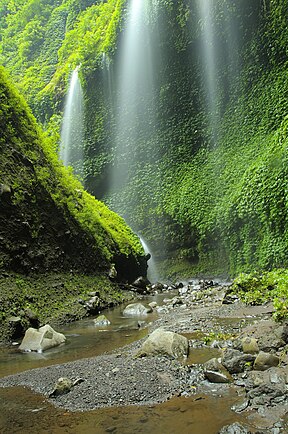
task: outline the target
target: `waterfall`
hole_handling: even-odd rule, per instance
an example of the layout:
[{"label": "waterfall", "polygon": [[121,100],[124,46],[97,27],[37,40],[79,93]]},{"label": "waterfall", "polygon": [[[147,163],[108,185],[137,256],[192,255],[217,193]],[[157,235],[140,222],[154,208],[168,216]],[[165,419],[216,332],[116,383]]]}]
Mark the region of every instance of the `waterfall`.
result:
[{"label": "waterfall", "polygon": [[103,51],[102,56],[102,66],[101,64],[102,70],[102,76],[104,87],[104,95],[107,102],[108,103],[112,103],[113,101],[113,82],[112,69],[110,66],[110,62],[111,64],[109,57]]},{"label": "waterfall", "polygon": [[217,142],[217,127],[218,117],[217,108],[219,96],[218,97],[217,82],[217,72],[216,57],[213,33],[213,2],[210,0],[197,0],[197,5],[199,17],[202,23],[201,51],[202,55],[201,61],[204,72],[204,80],[206,88],[206,104],[208,111],[208,120],[213,142]]},{"label": "waterfall", "polygon": [[[147,25],[146,14],[149,3],[145,0],[131,0],[129,3],[125,28],[121,42],[120,53],[117,69],[116,80],[115,121],[116,127],[114,143],[114,162],[111,174],[109,195],[114,194],[113,207],[116,212],[121,212],[121,199],[126,209],[125,195],[124,191],[133,177],[135,164],[146,165],[147,152],[139,150],[139,140],[144,141],[153,129],[153,115],[154,111],[153,104],[154,91],[152,62],[149,29]],[[135,197],[135,203],[140,199]]]},{"label": "waterfall", "polygon": [[67,97],[65,101],[64,112],[61,131],[60,158],[65,166],[71,165],[74,169],[76,173],[81,175],[82,171],[83,159],[84,116],[84,102],[83,93],[78,74],[79,68],[78,66],[73,72],[70,80]]},{"label": "waterfall", "polygon": [[[236,92],[237,85],[236,84],[239,71],[239,64],[237,22],[232,20],[232,15],[227,4],[223,4],[222,9],[216,10],[221,5],[209,0],[196,0],[198,15],[201,25],[201,38],[200,42],[201,48],[201,56],[200,61],[202,68],[204,79],[205,95],[208,124],[211,134],[212,144],[216,146],[218,137],[221,111],[221,104],[223,104],[223,95],[228,95]],[[219,33],[222,33],[222,40],[220,41]],[[216,14],[218,14],[217,21],[216,20]]]},{"label": "waterfall", "polygon": [[159,278],[155,261],[154,262],[153,256],[150,249],[147,244],[141,236],[139,236],[140,240],[141,243],[146,254],[150,254],[151,256],[149,260],[148,261],[148,265],[147,276],[150,282],[153,283],[157,282],[159,279]]}]

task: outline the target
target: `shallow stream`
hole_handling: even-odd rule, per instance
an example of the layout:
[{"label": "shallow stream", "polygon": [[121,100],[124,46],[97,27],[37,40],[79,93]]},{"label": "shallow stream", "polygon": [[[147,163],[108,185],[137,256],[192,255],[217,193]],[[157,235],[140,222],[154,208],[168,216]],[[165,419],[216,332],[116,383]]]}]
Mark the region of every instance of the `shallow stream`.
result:
[{"label": "shallow stream", "polygon": [[[101,409],[89,412],[70,412],[54,407],[42,396],[23,388],[0,389],[0,432],[4,434],[21,433],[25,434],[42,433],[88,433],[94,433],[98,434],[110,432],[121,434],[139,433],[160,434],[164,433],[169,434],[216,434],[222,426],[241,419],[230,408],[240,398],[232,388],[223,397],[202,395],[174,398],[167,402],[159,405]],[[19,353],[16,348],[0,348],[0,377],[31,369],[99,355],[114,350],[141,338],[147,334],[147,328],[138,328],[138,319],[122,317],[123,305],[103,312],[112,323],[106,327],[96,327],[91,318],[77,322],[57,330],[65,334],[67,338],[67,342],[64,346],[53,349],[42,354],[32,353]],[[215,349],[200,348],[193,352],[193,357],[188,359],[188,363],[201,363],[216,355]],[[154,297],[147,297],[143,302],[156,301],[160,306],[167,295],[162,294]],[[158,314],[154,313],[141,320],[148,323],[156,319]],[[171,293],[171,297],[176,294]]]}]

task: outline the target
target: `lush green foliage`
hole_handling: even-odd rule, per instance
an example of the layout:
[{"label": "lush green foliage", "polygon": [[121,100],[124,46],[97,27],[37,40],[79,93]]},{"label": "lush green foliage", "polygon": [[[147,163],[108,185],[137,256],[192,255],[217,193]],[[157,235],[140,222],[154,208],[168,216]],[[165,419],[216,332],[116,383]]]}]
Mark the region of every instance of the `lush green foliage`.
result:
[{"label": "lush green foliage", "polygon": [[21,91],[27,99],[35,115],[43,121],[47,121],[59,110],[58,106],[64,97],[71,71],[78,65],[82,64],[82,69],[87,73],[101,64],[103,53],[112,53],[115,45],[115,40],[120,22],[123,0],[112,0],[108,2],[85,0],[27,0],[15,3],[16,2],[2,0],[3,17],[0,26],[0,55],[1,63],[8,68]]},{"label": "lush green foliage", "polygon": [[[45,138],[24,100],[11,85],[2,66],[0,72],[0,123],[6,127],[1,130],[0,145],[2,150],[1,169],[1,176],[3,181],[12,187],[14,204],[25,203],[29,196],[33,196],[37,186],[41,185],[52,199],[57,207],[62,210],[68,222],[73,216],[86,233],[94,238],[96,248],[99,252],[99,260],[113,261],[113,256],[119,252],[126,256],[131,255],[136,256],[144,252],[138,239],[127,226],[122,218],[110,210],[102,203],[98,201],[83,189],[82,185],[73,175],[70,170],[64,167],[58,160],[57,154],[53,150],[49,139]],[[16,151],[28,161],[27,165],[23,164],[18,167],[11,165],[11,154]],[[26,167],[32,165],[35,173],[35,177],[28,178]]]},{"label": "lush green foliage", "polygon": [[245,303],[254,305],[261,304],[268,301],[272,301],[275,309],[274,316],[276,320],[288,319],[288,271],[283,269],[280,269],[269,272],[258,273],[254,272],[250,274],[240,274],[234,281],[232,289],[234,293],[238,295]]},{"label": "lush green foliage", "polygon": [[[181,165],[176,173],[170,175],[171,182],[166,184],[168,188],[165,200],[165,209],[184,224],[188,224],[198,232],[199,251],[205,254],[216,248],[220,254],[223,250],[229,253],[230,271],[234,274],[242,270],[251,270],[257,267],[266,269],[277,266],[287,266],[287,201],[286,197],[287,183],[287,117],[282,122],[283,114],[288,109],[285,97],[287,82],[286,68],[274,71],[259,82],[252,95],[243,98],[238,104],[238,110],[228,111],[222,125],[222,139],[219,145],[211,150],[201,149],[191,162]],[[275,132],[269,133],[272,129],[269,124],[281,124]],[[277,91],[275,99],[271,98],[271,88]],[[225,254],[222,262],[228,261]],[[240,120],[245,118],[246,122]]]},{"label": "lush green foliage", "polygon": [[[61,108],[69,74],[74,67],[81,63],[81,75],[85,91],[86,115],[85,164],[84,182],[89,190],[117,208],[133,227],[144,235],[159,257],[177,259],[173,272],[191,274],[191,267],[198,272],[227,272],[234,275],[241,271],[287,267],[288,240],[287,225],[287,116],[288,110],[287,55],[288,39],[287,22],[287,0],[219,0],[213,3],[213,22],[211,29],[215,59],[215,111],[212,125],[207,108],[208,94],[203,71],[203,50],[204,24],[196,12],[194,1],[151,0],[147,18],[147,26],[153,47],[152,54],[155,69],[153,102],[142,97],[146,121],[138,114],[131,132],[134,147],[127,150],[127,156],[133,155],[133,164],[125,170],[128,181],[113,194],[108,192],[109,179],[115,160],[115,102],[118,96],[116,82],[121,67],[120,56],[122,38],[117,38],[125,13],[125,0],[101,2],[73,0],[53,1],[30,0],[15,2],[0,2],[4,16],[1,21],[1,57],[28,97],[37,116],[43,120],[50,119],[49,134],[57,139],[61,115]],[[103,63],[103,52],[111,61],[109,70]],[[77,211],[84,223],[88,225],[85,211]],[[84,200],[90,200],[85,192],[76,202]]]}]

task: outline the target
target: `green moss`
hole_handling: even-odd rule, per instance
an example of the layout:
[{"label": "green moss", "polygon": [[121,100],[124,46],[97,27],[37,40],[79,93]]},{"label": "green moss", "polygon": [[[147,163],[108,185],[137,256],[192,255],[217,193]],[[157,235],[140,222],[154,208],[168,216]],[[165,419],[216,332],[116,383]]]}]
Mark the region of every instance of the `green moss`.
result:
[{"label": "green moss", "polygon": [[10,274],[0,278],[0,297],[1,301],[0,316],[1,341],[6,340],[10,338],[9,318],[15,316],[20,316],[22,325],[26,328],[29,326],[29,322],[25,314],[25,310],[29,309],[37,316],[41,324],[50,323],[55,325],[62,324],[80,319],[87,316],[87,311],[83,306],[83,302],[90,299],[92,293],[96,293],[99,298],[98,310],[100,311],[104,308],[121,303],[131,298],[131,294],[120,291],[118,286],[112,283],[103,274],[99,274],[92,276],[70,274],[51,273],[47,274],[30,277],[14,274]]},{"label": "green moss", "polygon": [[36,116],[43,121],[47,121],[55,112],[55,105],[64,96],[71,71],[80,64],[85,74],[101,64],[103,53],[109,55],[113,52],[121,20],[121,13],[125,0],[110,0],[106,2],[84,2],[68,0],[64,0],[61,5],[55,0],[47,2],[40,0],[26,0],[17,9],[13,9],[12,5],[7,5],[7,13],[0,29],[0,51],[4,65],[9,69],[22,92],[26,97]]},{"label": "green moss", "polygon": [[[36,186],[41,185],[54,202],[56,207],[61,209],[68,223],[72,215],[85,232],[94,238],[95,247],[99,252],[100,257],[108,262],[113,262],[113,256],[119,252],[127,257],[131,255],[135,257],[144,254],[140,241],[121,218],[92,196],[85,192],[81,184],[73,175],[70,169],[65,168],[58,160],[57,154],[53,150],[53,143],[43,135],[28,107],[24,100],[12,86],[2,66],[0,72],[0,98],[1,102],[0,117],[1,124],[6,126],[1,132],[0,143],[6,155],[6,159],[2,158],[2,175],[13,188],[13,195],[12,200],[15,205],[25,204],[28,196],[34,197]],[[23,164],[13,168],[12,157],[9,153],[18,152],[29,164]],[[28,173],[29,166],[33,165],[34,176]],[[12,159],[9,163],[9,154]]]}]

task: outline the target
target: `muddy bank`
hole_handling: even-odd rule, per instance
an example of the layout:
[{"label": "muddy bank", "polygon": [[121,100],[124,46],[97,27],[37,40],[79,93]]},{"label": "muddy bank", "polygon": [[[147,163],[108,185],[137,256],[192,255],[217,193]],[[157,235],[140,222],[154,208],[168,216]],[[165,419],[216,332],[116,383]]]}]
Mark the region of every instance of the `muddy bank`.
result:
[{"label": "muddy bank", "polygon": [[68,273],[51,273],[29,276],[12,273],[1,273],[0,278],[0,326],[1,330],[0,343],[5,343],[15,340],[19,340],[28,327],[36,327],[48,323],[55,326],[69,323],[100,312],[104,309],[117,305],[134,297],[133,292],[122,290],[119,285],[112,281],[105,274],[101,273],[89,276],[80,274]]},{"label": "muddy bank", "polygon": [[[279,326],[274,324],[271,318],[272,309],[271,305],[247,307],[235,299],[233,304],[224,304],[226,289],[223,285],[202,290],[180,290],[179,295],[168,300],[164,306],[156,307],[161,317],[150,326],[150,332],[159,327],[184,334],[189,340],[190,356],[185,360],[176,360],[161,356],[137,358],[135,356],[144,339],[136,342],[112,353],[68,363],[29,371],[0,380],[0,387],[17,386],[25,386],[43,395],[58,407],[74,411],[82,411],[105,407],[132,405],[153,405],[178,396],[182,398],[201,395],[219,398],[234,388],[242,401],[234,407],[236,421],[240,414],[246,421],[248,432],[277,433],[287,432],[285,416],[288,410],[287,383],[287,342],[270,342],[270,347],[264,351],[279,358],[278,367],[274,366],[255,376],[256,371],[253,367],[253,358],[246,361],[244,353],[239,348],[239,338],[256,335],[260,346],[261,329],[267,335],[272,335]],[[223,354],[227,354],[227,350],[234,351],[233,355],[241,357],[236,364],[244,357],[244,363],[240,370],[230,372],[232,382],[226,383],[212,382],[207,379],[205,364],[205,359],[198,363],[193,362],[193,354],[202,349],[208,349],[206,360],[216,356],[208,350],[217,350],[220,357],[224,358]],[[67,377],[73,380],[80,380],[69,393],[59,396],[49,397],[59,377]],[[271,322],[268,334],[267,321]]]}]

